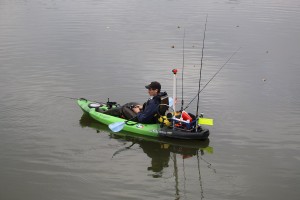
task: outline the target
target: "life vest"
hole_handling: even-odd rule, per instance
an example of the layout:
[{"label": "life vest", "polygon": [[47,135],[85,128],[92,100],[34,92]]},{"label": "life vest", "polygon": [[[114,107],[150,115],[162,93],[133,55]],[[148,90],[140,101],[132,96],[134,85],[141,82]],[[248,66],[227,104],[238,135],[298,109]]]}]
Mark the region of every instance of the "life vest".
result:
[{"label": "life vest", "polygon": [[165,126],[169,127],[173,124],[168,120],[167,116],[161,116],[158,118],[158,122],[159,122]]}]

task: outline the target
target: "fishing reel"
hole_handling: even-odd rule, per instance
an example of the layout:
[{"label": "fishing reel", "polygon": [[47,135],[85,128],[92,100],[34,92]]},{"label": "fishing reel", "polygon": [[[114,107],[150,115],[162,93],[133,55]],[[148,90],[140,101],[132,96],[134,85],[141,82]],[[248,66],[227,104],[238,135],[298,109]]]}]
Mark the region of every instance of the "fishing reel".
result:
[{"label": "fishing reel", "polygon": [[110,109],[114,107],[119,107],[120,105],[116,103],[118,102],[111,102],[108,97],[108,102],[107,100],[106,104],[109,110]]}]

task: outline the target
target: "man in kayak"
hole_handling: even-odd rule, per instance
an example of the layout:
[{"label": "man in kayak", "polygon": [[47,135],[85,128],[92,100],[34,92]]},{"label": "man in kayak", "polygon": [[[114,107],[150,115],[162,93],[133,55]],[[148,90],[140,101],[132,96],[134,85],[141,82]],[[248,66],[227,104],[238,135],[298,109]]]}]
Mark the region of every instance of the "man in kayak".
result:
[{"label": "man in kayak", "polygon": [[107,111],[103,112],[106,114],[121,117],[123,117],[127,119],[131,119],[132,121],[136,121],[138,122],[147,124],[156,123],[156,119],[155,115],[158,113],[160,104],[161,102],[161,97],[167,95],[166,92],[162,93],[160,93],[161,88],[161,84],[156,81],[154,81],[144,87],[149,90],[148,91],[149,96],[150,94],[150,99],[145,103],[143,105],[139,105],[139,104],[135,102],[131,102],[124,105],[119,108],[111,109]]}]

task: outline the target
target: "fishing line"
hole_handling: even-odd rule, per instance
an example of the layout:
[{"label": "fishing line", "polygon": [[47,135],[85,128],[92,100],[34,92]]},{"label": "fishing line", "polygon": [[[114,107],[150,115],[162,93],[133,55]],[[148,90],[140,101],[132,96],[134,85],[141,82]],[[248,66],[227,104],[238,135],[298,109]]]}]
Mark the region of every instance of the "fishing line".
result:
[{"label": "fishing line", "polygon": [[187,199],[186,194],[186,178],[185,167],[185,163],[184,158],[182,158],[183,162],[183,166],[181,167],[183,167],[183,171],[184,183],[184,195],[185,199]]},{"label": "fishing line", "polygon": [[199,151],[197,151],[197,159],[198,163],[197,161],[198,166],[198,170],[199,176],[200,187],[201,191],[200,190],[201,196],[201,200],[204,198],[204,194],[202,181],[200,169],[200,164],[199,155]]},{"label": "fishing line", "polygon": [[54,97],[59,97],[66,98],[74,100],[78,100],[80,98],[76,98],[65,96],[56,96]]},{"label": "fishing line", "polygon": [[205,37],[206,31],[207,21],[208,15],[206,15],[206,19],[204,32],[203,41],[202,51],[201,62],[200,72],[199,79],[198,94],[197,93],[198,98],[197,103],[196,118],[198,116],[199,104],[199,96],[200,92],[201,78],[202,73],[203,61],[205,42]]},{"label": "fishing line", "polygon": [[208,168],[212,169],[215,174],[216,172],[216,170],[213,166],[212,168],[212,164],[206,160],[201,156],[200,157],[201,161],[202,160],[206,163]]},{"label": "fishing line", "polygon": [[127,146],[118,150],[113,154],[111,159],[118,154],[126,150],[128,150],[137,143],[135,142],[131,142],[133,143],[129,146]]},{"label": "fishing line", "polygon": [[[83,98],[77,98],[65,96],[59,96],[55,95],[53,96],[58,97],[65,98],[75,100],[84,100],[93,102],[101,104],[105,104],[106,103],[96,101],[97,100],[90,100]],[[108,97],[108,102],[107,103],[109,103],[109,99]]]},{"label": "fishing line", "polygon": [[[199,97],[199,95],[206,87],[215,77],[222,69],[231,59],[241,48],[240,46],[229,58],[222,66],[212,77],[205,85],[201,90],[199,90],[198,94],[194,97],[184,109],[184,110],[188,108],[191,103],[195,100],[198,95]],[[198,106],[197,109],[198,111]]]}]

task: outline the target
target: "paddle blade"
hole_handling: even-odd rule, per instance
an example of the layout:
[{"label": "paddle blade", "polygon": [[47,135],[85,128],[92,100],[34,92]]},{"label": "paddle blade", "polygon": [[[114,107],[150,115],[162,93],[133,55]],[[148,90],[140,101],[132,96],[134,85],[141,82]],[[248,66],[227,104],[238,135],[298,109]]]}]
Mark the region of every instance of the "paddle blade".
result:
[{"label": "paddle blade", "polygon": [[109,124],[110,131],[111,130],[114,132],[118,132],[123,129],[123,128],[125,124],[125,122],[114,122],[116,123]]},{"label": "paddle blade", "polygon": [[213,119],[205,118],[199,118],[198,123],[202,125],[208,125],[213,126]]}]

